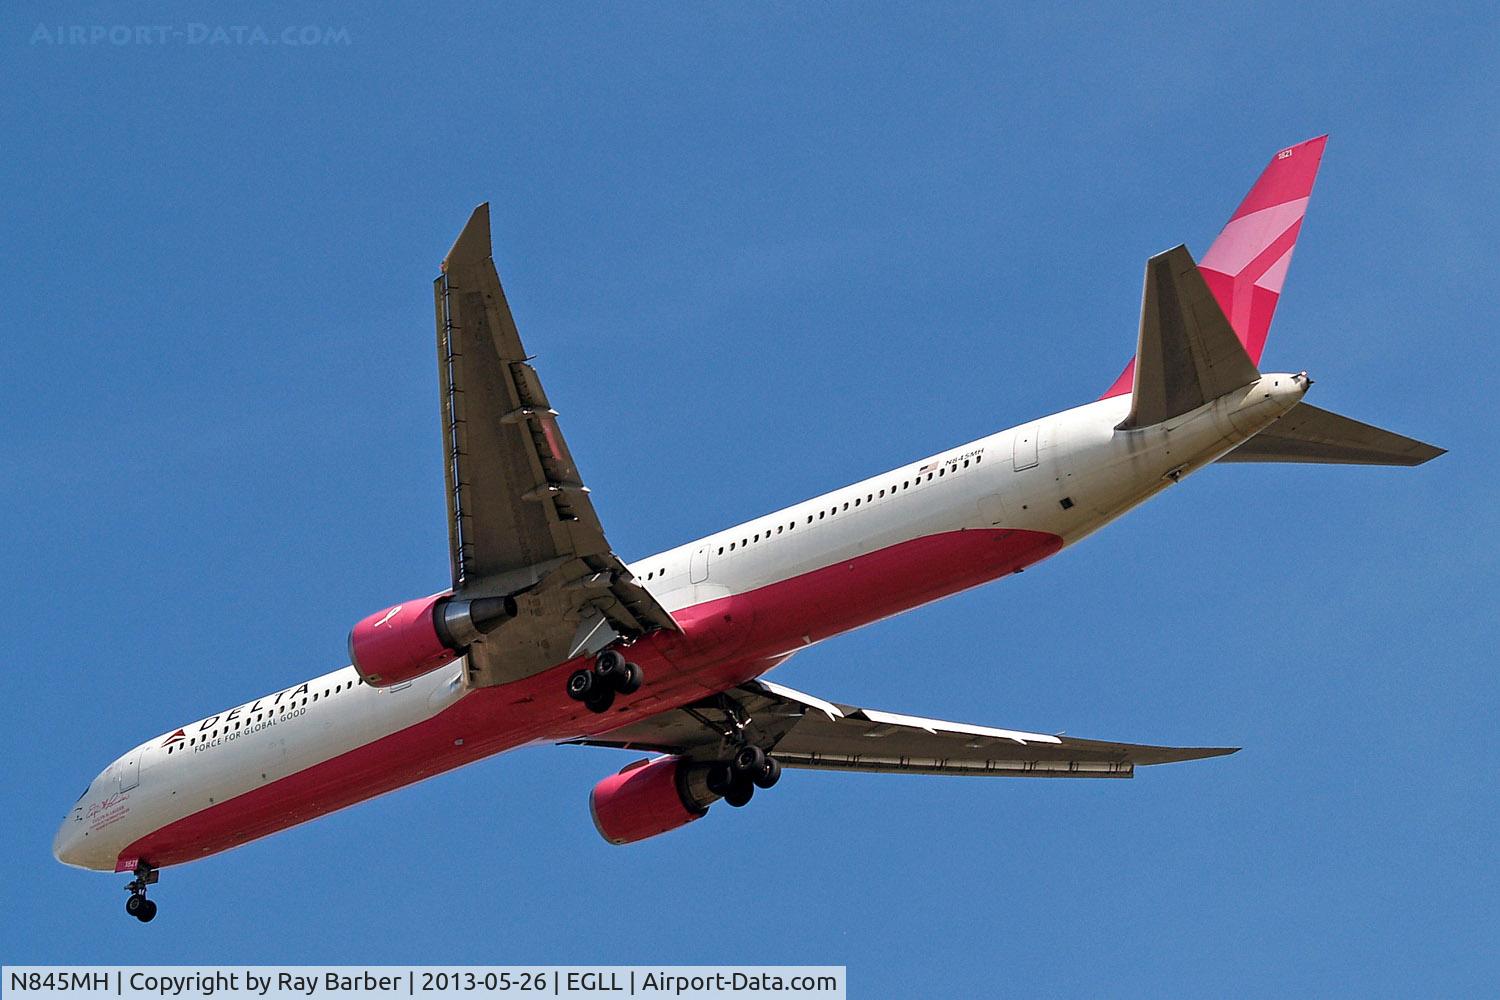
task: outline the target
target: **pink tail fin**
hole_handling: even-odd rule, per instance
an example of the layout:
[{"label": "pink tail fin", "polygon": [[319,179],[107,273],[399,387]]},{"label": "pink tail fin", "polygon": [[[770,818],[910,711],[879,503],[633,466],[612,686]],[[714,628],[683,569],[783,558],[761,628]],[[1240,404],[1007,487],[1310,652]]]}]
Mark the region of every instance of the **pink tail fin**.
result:
[{"label": "pink tail fin", "polygon": [[[1282,150],[1275,155],[1200,262],[1199,271],[1253,362],[1259,363],[1328,137],[1324,135]],[[1134,358],[1101,399],[1133,391]]]}]

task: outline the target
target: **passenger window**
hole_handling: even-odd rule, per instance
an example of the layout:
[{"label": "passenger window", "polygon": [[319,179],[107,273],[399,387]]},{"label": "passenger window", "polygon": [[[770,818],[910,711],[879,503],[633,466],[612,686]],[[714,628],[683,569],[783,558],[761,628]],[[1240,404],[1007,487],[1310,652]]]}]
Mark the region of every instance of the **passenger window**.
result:
[{"label": "passenger window", "polygon": [[855,502],[854,500],[854,504],[857,508],[859,506],[861,502],[859,498],[856,498]]}]

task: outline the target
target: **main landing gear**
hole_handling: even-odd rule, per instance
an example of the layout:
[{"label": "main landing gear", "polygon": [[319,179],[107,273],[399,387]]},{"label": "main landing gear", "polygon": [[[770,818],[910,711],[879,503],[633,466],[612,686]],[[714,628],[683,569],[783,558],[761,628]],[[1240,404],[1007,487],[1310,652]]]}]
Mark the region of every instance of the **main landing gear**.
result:
[{"label": "main landing gear", "polygon": [[775,785],[781,776],[782,766],[775,758],[767,755],[760,747],[747,744],[739,749],[730,761],[717,763],[712,766],[706,779],[709,790],[720,796],[732,807],[742,807],[750,801],[756,788],[768,789]]},{"label": "main landing gear", "polygon": [[583,702],[590,711],[600,713],[608,711],[617,694],[629,695],[639,690],[644,679],[642,668],[633,662],[627,662],[620,650],[606,649],[597,656],[594,668],[576,670],[567,681],[567,693],[572,699]]},{"label": "main landing gear", "polygon": [[152,920],[157,912],[157,904],[146,897],[147,886],[158,882],[159,872],[144,862],[138,862],[135,869],[135,877],[125,888],[131,893],[125,905],[126,913],[144,923]]}]

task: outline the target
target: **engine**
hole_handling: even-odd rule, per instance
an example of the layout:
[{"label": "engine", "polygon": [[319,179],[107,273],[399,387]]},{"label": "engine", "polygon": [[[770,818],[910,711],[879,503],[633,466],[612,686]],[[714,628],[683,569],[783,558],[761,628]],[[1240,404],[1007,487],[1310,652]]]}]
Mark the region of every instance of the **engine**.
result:
[{"label": "engine", "polygon": [[349,634],[350,660],[367,683],[379,687],[395,685],[435,669],[463,654],[469,646],[517,615],[514,597],[456,598],[448,592],[394,606],[371,615],[356,624]]},{"label": "engine", "polygon": [[602,837],[611,844],[621,845],[638,841],[678,828],[705,815],[710,804],[720,798],[707,787],[708,766],[689,764],[680,757],[666,756],[635,763],[598,783],[590,794],[590,809],[596,827]]}]

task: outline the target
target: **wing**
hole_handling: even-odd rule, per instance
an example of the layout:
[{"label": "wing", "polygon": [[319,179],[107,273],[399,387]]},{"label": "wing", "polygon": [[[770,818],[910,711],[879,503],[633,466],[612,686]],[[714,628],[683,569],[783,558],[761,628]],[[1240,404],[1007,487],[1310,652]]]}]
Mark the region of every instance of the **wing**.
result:
[{"label": "wing", "polygon": [[618,635],[639,635],[654,629],[677,628],[670,615],[639,585],[611,549],[542,385],[522,344],[492,260],[488,204],[477,207],[446,258],[434,286],[450,548],[454,590],[467,596],[516,595],[521,614],[470,653],[470,682],[481,686],[529,676]]},{"label": "wing", "polygon": [[1190,760],[1235,753],[1237,748],[1178,748],[1097,741],[933,720],[832,703],[766,681],[752,681],[724,694],[593,738],[570,741],[575,744],[655,751],[702,760],[727,760],[744,740],[763,747],[785,766],[810,769],[902,773],[1053,777],[1131,777],[1136,766]]}]

